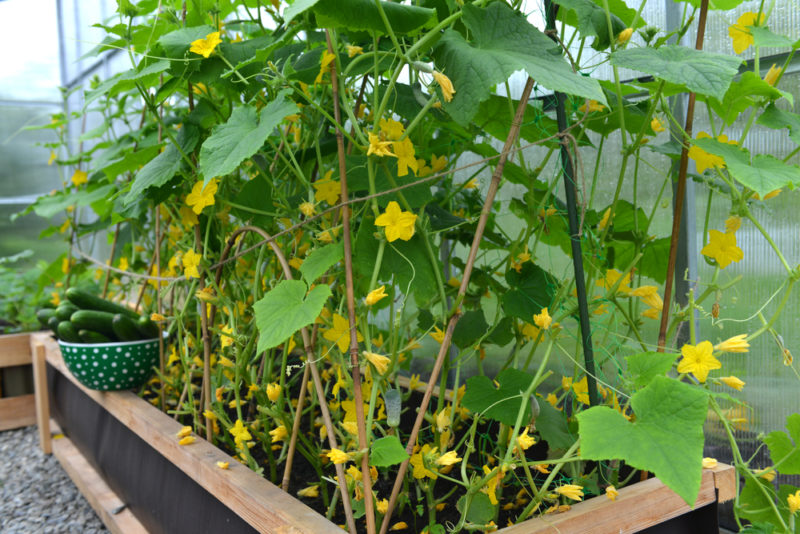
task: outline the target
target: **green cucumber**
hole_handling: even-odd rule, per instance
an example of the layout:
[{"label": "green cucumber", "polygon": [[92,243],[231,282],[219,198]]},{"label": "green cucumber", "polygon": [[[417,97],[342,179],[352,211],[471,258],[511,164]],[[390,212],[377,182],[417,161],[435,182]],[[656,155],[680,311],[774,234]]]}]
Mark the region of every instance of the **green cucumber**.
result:
[{"label": "green cucumber", "polygon": [[139,316],[134,310],[109,301],[77,288],[69,288],[66,292],[66,296],[68,300],[82,310],[91,310],[101,312],[107,312],[113,315],[119,313],[127,316],[136,321]]},{"label": "green cucumber", "polygon": [[84,329],[78,331],[79,337],[83,343],[93,344],[108,343],[114,341],[106,336],[98,332],[93,331]]},{"label": "green cucumber", "polygon": [[78,307],[70,302],[63,302],[56,308],[55,313],[56,317],[61,321],[69,321],[71,316],[74,312],[78,311]]},{"label": "green cucumber", "polygon": [[112,322],[112,328],[117,337],[122,341],[136,341],[142,339],[142,337],[135,322],[125,315],[119,314],[114,314]]},{"label": "green cucumber", "polygon": [[66,342],[75,343],[80,343],[81,339],[75,326],[69,321],[60,321],[57,327],[57,331],[59,339]]},{"label": "green cucumber", "polygon": [[57,317],[56,318],[54,312],[53,314],[48,320],[47,326],[57,335],[58,335],[58,326],[60,321],[59,321]]},{"label": "green cucumber", "polygon": [[85,329],[101,333],[110,338],[116,337],[113,327],[113,321],[115,314],[102,311],[84,310],[80,310],[72,314],[70,320],[77,330]]},{"label": "green cucumber", "polygon": [[157,326],[149,317],[141,316],[136,322],[136,326],[141,334],[143,339],[150,339],[157,338],[159,334],[158,324]]},{"label": "green cucumber", "polygon": [[36,314],[37,319],[42,327],[48,327],[48,322],[50,318],[55,316],[55,309],[51,308],[44,308],[37,311]]}]

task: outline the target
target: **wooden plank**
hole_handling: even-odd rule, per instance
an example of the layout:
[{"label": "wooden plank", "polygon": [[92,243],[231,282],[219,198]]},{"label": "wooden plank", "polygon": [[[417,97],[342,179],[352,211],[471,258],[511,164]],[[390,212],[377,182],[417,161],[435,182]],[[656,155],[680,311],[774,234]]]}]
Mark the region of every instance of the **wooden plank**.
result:
[{"label": "wooden plank", "polygon": [[12,334],[0,336],[0,368],[31,364],[30,332],[21,334]]},{"label": "wooden plank", "polygon": [[123,502],[104,481],[101,476],[67,437],[61,436],[53,439],[53,453],[77,487],[109,530],[115,534],[144,534],[148,532],[131,511],[125,507]]},{"label": "wooden plank", "polygon": [[37,337],[32,336],[30,340],[33,354],[33,366],[34,380],[36,417],[39,435],[40,447],[45,454],[51,454],[52,448],[50,428],[49,397],[46,372],[46,350],[44,344],[36,341]]},{"label": "wooden plank", "polygon": [[[181,424],[129,391],[115,392],[102,392],[90,390],[82,386],[66,368],[57,344],[45,334],[35,338],[34,343],[41,343],[46,349],[47,361],[121,422],[137,434],[201,486],[208,491],[260,532],[302,534],[342,534],[340,528],[306,505],[255,473],[200,437],[193,444],[186,446],[179,445],[175,435],[181,428]],[[219,469],[216,465],[218,461],[229,462],[229,470]]]},{"label": "wooden plank", "polygon": [[14,429],[32,425],[36,423],[36,419],[35,398],[33,394],[4,398],[0,398],[0,431]]},{"label": "wooden plank", "polygon": [[[557,534],[566,533],[619,534],[636,532],[686,513],[692,509],[675,493],[655,477],[642,482],[620,489],[616,501],[611,501],[602,495],[576,504],[567,512],[541,517],[499,530],[499,534]],[[729,481],[736,482],[731,477],[736,472],[732,466],[721,464],[714,470],[703,470],[702,484],[694,508],[709,504],[717,500],[716,484],[721,483],[720,496],[726,495],[726,500],[736,495],[728,487]]]},{"label": "wooden plank", "polygon": [[735,467],[725,464],[718,464],[715,468],[711,470],[714,476],[714,482],[717,489],[717,498],[719,502],[726,502],[734,499],[737,494],[737,477]]}]

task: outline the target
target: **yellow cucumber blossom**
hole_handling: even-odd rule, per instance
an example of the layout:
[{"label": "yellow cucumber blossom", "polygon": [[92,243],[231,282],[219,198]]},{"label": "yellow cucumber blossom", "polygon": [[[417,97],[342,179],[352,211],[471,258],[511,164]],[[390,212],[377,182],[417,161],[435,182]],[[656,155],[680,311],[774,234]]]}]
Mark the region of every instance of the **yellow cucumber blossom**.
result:
[{"label": "yellow cucumber blossom", "polygon": [[453,465],[461,461],[462,459],[458,457],[456,451],[449,451],[438,458],[435,462],[437,465],[445,467],[448,466]]},{"label": "yellow cucumber blossom", "polygon": [[710,457],[704,457],[702,460],[702,467],[705,469],[713,469],[718,466],[718,461],[714,458]]},{"label": "yellow cucumber blossom", "polygon": [[332,463],[337,464],[342,464],[346,463],[349,459],[349,455],[343,451],[339,449],[334,448],[327,453],[327,457],[331,460]]},{"label": "yellow cucumber blossom", "polygon": [[371,306],[375,304],[384,298],[388,296],[385,292],[385,286],[383,285],[369,292],[365,299],[365,303],[367,306]]},{"label": "yellow cucumber blossom", "polygon": [[211,180],[206,185],[202,180],[197,182],[193,187],[191,192],[186,198],[186,204],[191,207],[194,213],[199,215],[206,206],[210,206],[215,204],[215,195],[218,189],[218,182],[216,178]]},{"label": "yellow cucumber blossom", "polygon": [[728,30],[729,37],[732,39],[732,45],[735,53],[739,54],[743,52],[752,45],[754,44],[754,39],[747,26],[758,26],[764,23],[765,17],[763,13],[759,17],[756,13],[750,12],[746,12],[739,17],[735,24],[730,26]]},{"label": "yellow cucumber blossom", "polygon": [[205,38],[199,39],[192,42],[189,51],[202,56],[208,58],[218,45],[222,42],[220,36],[220,32],[213,32],[208,34]]},{"label": "yellow cucumber blossom", "polygon": [[655,133],[665,132],[665,128],[661,122],[658,118],[653,118],[650,123],[652,131]]},{"label": "yellow cucumber blossom", "polygon": [[610,485],[606,487],[605,492],[606,497],[612,501],[615,501],[619,494],[618,490],[612,485]]},{"label": "yellow cucumber blossom", "polygon": [[368,156],[373,154],[380,157],[387,156],[397,157],[390,150],[392,143],[391,141],[382,141],[380,137],[373,133],[368,133],[369,145],[367,152],[367,156]]},{"label": "yellow cucumber blossom", "polygon": [[450,79],[444,74],[435,70],[432,74],[435,80],[440,87],[445,101],[448,102],[452,101],[454,92],[456,92]]},{"label": "yellow cucumber blossom", "polygon": [[787,498],[787,502],[789,509],[790,514],[795,514],[800,508],[800,489],[793,494],[790,494]]},{"label": "yellow cucumber blossom", "polygon": [[721,377],[720,380],[726,385],[734,389],[741,391],[746,384],[744,381],[735,376],[728,376],[726,377]]},{"label": "yellow cucumber blossom", "polygon": [[713,348],[710,342],[704,341],[695,346],[688,344],[684,345],[681,349],[681,353],[683,357],[679,363],[677,369],[678,373],[690,373],[694,375],[700,383],[705,383],[710,370],[721,369],[721,364],[712,354]]},{"label": "yellow cucumber blossom", "polygon": [[346,45],[346,49],[348,53],[348,57],[351,58],[357,55],[363,54],[363,47],[354,45]]},{"label": "yellow cucumber blossom", "polygon": [[182,255],[181,262],[184,268],[184,274],[190,278],[200,278],[200,274],[198,268],[202,256],[194,251],[195,250],[191,249]]},{"label": "yellow cucumber blossom", "polygon": [[304,498],[317,498],[319,495],[319,490],[318,485],[312,485],[302,489],[297,492],[297,496]]},{"label": "yellow cucumber blossom", "polygon": [[402,177],[408,175],[408,171],[409,167],[415,174],[418,172],[418,165],[415,156],[415,149],[410,139],[407,137],[401,141],[397,141],[393,143],[394,153],[398,159],[397,163],[398,167],[398,177]]},{"label": "yellow cucumber blossom", "polygon": [[619,33],[617,37],[617,41],[619,44],[623,44],[630,40],[631,37],[633,33],[633,29],[629,27],[630,28],[626,28]]},{"label": "yellow cucumber blossom", "polygon": [[266,387],[267,396],[271,402],[275,402],[280,398],[281,388],[280,384],[272,382],[274,383],[269,383]]},{"label": "yellow cucumber blossom", "polygon": [[533,318],[535,325],[541,329],[546,330],[550,328],[552,320],[548,312],[548,308],[546,307],[541,310],[540,314],[534,314]]},{"label": "yellow cucumber blossom", "polygon": [[382,375],[386,372],[390,363],[391,363],[391,359],[385,356],[375,353],[367,351],[363,351],[362,353],[365,358],[373,365],[378,373]]},{"label": "yellow cucumber blossom", "polygon": [[746,339],[748,334],[739,334],[728,339],[715,346],[714,349],[722,352],[741,353],[747,352],[750,346]]},{"label": "yellow cucumber blossom", "polygon": [[417,215],[407,211],[402,211],[397,202],[391,200],[388,204],[385,212],[377,217],[375,221],[375,226],[385,227],[386,238],[390,242],[400,239],[404,241],[409,241],[414,234]]},{"label": "yellow cucumber blossom", "polygon": [[709,243],[701,249],[701,254],[715,260],[721,269],[725,268],[733,262],[738,262],[744,258],[743,252],[737,245],[735,233],[724,233],[717,230],[709,230]]},{"label": "yellow cucumber blossom", "polygon": [[576,501],[581,501],[584,495],[583,490],[582,492],[583,487],[579,485],[569,484],[565,484],[555,489],[555,492],[560,495],[564,496]]},{"label": "yellow cucumber blossom", "polygon": [[71,178],[72,185],[79,186],[85,184],[88,180],[88,176],[87,172],[78,169],[74,173]]}]

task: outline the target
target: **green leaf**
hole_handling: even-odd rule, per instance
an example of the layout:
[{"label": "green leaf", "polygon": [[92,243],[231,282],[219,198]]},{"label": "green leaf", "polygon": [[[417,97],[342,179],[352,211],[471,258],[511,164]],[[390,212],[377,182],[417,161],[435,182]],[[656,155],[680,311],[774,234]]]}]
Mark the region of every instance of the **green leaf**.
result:
[{"label": "green leaf", "polygon": [[307,283],[311,285],[329,269],[343,258],[343,247],[342,243],[333,243],[314,250],[309,256],[305,258],[299,270]]},{"label": "green leaf", "polygon": [[739,499],[739,506],[737,510],[739,516],[750,521],[762,521],[766,522],[777,521],[772,506],[775,501],[775,490],[772,484],[760,478],[755,481],[747,476],[744,486],[741,491]]},{"label": "green leaf", "polygon": [[566,451],[576,441],[576,436],[571,432],[566,419],[566,415],[552,406],[549,402],[539,399],[540,412],[536,420],[536,428],[540,435],[548,443],[549,451]]},{"label": "green leaf", "polygon": [[[666,265],[663,258],[668,257],[670,245],[670,237],[664,237],[647,242],[643,249],[643,255],[639,262],[638,266],[640,274],[649,277],[659,284],[663,284],[666,279]],[[620,264],[619,268],[624,268]]]},{"label": "green leaf", "polygon": [[54,195],[46,195],[38,198],[24,213],[28,212],[32,209],[37,215],[43,218],[49,218],[63,211],[70,206],[87,206],[97,201],[107,197],[114,193],[116,189],[114,185],[110,185],[96,186],[93,184],[87,187],[87,189],[69,193],[61,193]]},{"label": "green leaf", "polygon": [[[482,102],[474,119],[475,124],[497,139],[504,141],[508,134],[513,117],[518,105],[518,100],[509,100],[508,98],[495,95],[490,95],[486,100]],[[534,142],[557,133],[558,129],[556,121],[532,105],[526,107],[519,136],[529,142]]]},{"label": "green leaf", "polygon": [[578,414],[582,458],[593,460],[619,459],[636,468],[653,472],[660,480],[674,491],[691,507],[695,501],[701,484],[704,436],[703,427],[708,408],[708,396],[705,392],[670,378],[656,376],[648,386],[633,395],[631,405],[636,417],[635,423],[630,423],[618,412],[606,406],[593,407]]},{"label": "green leaf", "polygon": [[788,48],[796,49],[796,48],[800,47],[800,40],[794,41],[785,36],[774,33],[767,26],[750,26],[748,29],[753,38],[755,47]]},{"label": "green leaf", "polygon": [[710,103],[713,110],[729,125],[734,122],[741,112],[753,106],[759,106],[764,99],[775,100],[784,96],[793,105],[793,97],[790,93],[786,93],[775,88],[750,70],[742,74],[741,78],[731,84],[722,101],[712,99]]},{"label": "green leaf", "polygon": [[370,465],[378,467],[387,467],[399,464],[406,460],[409,456],[396,435],[389,435],[373,441],[370,452]]},{"label": "green leaf", "polygon": [[769,449],[773,465],[781,464],[777,467],[781,474],[792,475],[800,474],[800,414],[794,413],[787,417],[786,427],[789,433],[781,431],[773,431],[764,438],[765,443]]},{"label": "green leaf", "polygon": [[436,66],[450,78],[456,91],[452,101],[444,104],[444,109],[460,124],[468,124],[475,114],[480,103],[488,98],[494,85],[504,82],[513,72],[523,69],[538,83],[547,88],[596,100],[605,103],[606,99],[596,80],[575,74],[556,48],[552,41],[527,21],[523,15],[516,12],[504,3],[496,2],[484,9],[466,3],[463,8],[463,22],[470,32],[471,41],[467,41],[460,33],[453,29],[447,29],[433,53]]},{"label": "green leaf", "polygon": [[800,184],[800,167],[786,163],[772,156],[759,154],[754,157],[751,163],[749,151],[738,146],[720,142],[715,139],[704,138],[692,140],[696,145],[705,151],[723,158],[732,177],[742,184],[756,192],[763,198],[767,193],[783,187],[792,187],[796,184]]},{"label": "green leaf", "polygon": [[[522,401],[521,396],[527,389],[534,377],[516,369],[510,368],[501,372],[496,378],[499,387],[495,387],[494,382],[484,375],[475,376],[467,380],[465,392],[462,402],[464,407],[475,413],[481,413],[485,417],[509,425],[514,425]],[[523,423],[529,421],[532,413],[530,403],[526,403]]]},{"label": "green leaf", "polygon": [[[387,33],[385,25],[376,5],[373,0],[318,0],[313,9],[319,27],[343,27],[353,31],[372,31],[381,34]],[[436,10],[409,5],[381,1],[381,6],[395,34],[409,33],[425,25],[435,14]]]},{"label": "green leaf", "polygon": [[626,358],[627,364],[627,370],[633,383],[634,389],[638,390],[649,385],[656,376],[665,376],[667,372],[671,369],[674,362],[677,358],[679,354],[671,353],[645,352],[632,355]]},{"label": "green leaf", "polygon": [[213,178],[226,175],[234,171],[245,159],[250,157],[259,150],[277,125],[287,116],[297,111],[297,105],[286,97],[286,92],[281,92],[278,97],[263,108],[260,114],[252,106],[242,106],[235,108],[227,122],[215,128],[210,136],[202,145],[199,158],[199,169],[206,183]]},{"label": "green leaf", "polygon": [[241,207],[234,206],[232,210],[235,215],[243,220],[251,222],[261,227],[268,227],[273,218],[264,212],[268,211],[272,209],[272,185],[265,179],[260,176],[256,176],[247,181],[234,199],[234,203]]},{"label": "green leaf", "polygon": [[685,85],[690,91],[722,99],[728,89],[742,62],[741,58],[725,55],[706,52],[675,45],[666,45],[657,49],[648,47],[628,48],[611,54],[611,63],[616,66],[637,70],[668,82]]},{"label": "green leaf", "polygon": [[[708,7],[712,10],[720,10],[727,11],[733,9],[741,4],[745,0],[709,0]],[[701,7],[701,0],[686,0],[688,4],[697,9]],[[680,0],[672,0],[677,2]]]},{"label": "green leaf", "polygon": [[506,280],[511,288],[502,297],[501,301],[503,309],[507,314],[531,323],[534,314],[539,314],[543,308],[550,306],[558,286],[558,280],[552,275],[537,265],[526,261],[518,274],[513,268],[506,273]]},{"label": "green leaf", "polygon": [[[564,9],[559,10],[558,18],[578,29],[582,37],[597,37],[592,46],[596,50],[603,50],[609,47],[612,41],[627,25],[618,17],[612,13],[610,16],[613,34],[609,36],[609,28],[608,19],[604,8],[590,0],[553,0]],[[639,19],[640,26],[645,22]]]},{"label": "green leaf", "polygon": [[258,352],[264,351],[277,346],[286,341],[289,337],[302,328],[314,322],[319,315],[325,303],[332,293],[329,285],[319,284],[307,293],[307,287],[304,282],[296,280],[283,280],[254,305],[256,325],[259,331]]},{"label": "green leaf", "polygon": [[297,16],[315,5],[320,0],[296,0],[286,8],[283,15],[285,25],[288,25]]},{"label": "green leaf", "polygon": [[[470,503],[469,508],[466,512],[466,520],[471,523],[478,524],[486,524],[494,518],[498,505],[493,505],[487,493],[477,492],[473,497]],[[466,503],[466,496],[462,496],[456,503],[457,510],[463,514]]]},{"label": "green leaf", "polygon": [[[136,175],[129,191],[123,200],[123,205],[127,205],[141,198],[145,191],[152,187],[160,187],[169,181],[181,167],[182,159],[181,153],[171,142],[166,145],[165,150],[146,164]],[[179,132],[176,141],[180,145],[182,153],[188,156],[194,149],[199,139],[199,133],[196,127],[185,123]]]},{"label": "green leaf", "polygon": [[[116,75],[101,82],[94,88],[86,92],[85,97],[84,107],[100,96],[107,95],[114,95],[133,88],[137,82],[142,82],[150,77],[153,82],[158,80],[158,75],[169,68],[170,62],[166,60],[160,60],[143,67],[140,70],[132,69]],[[143,85],[149,85],[147,82]]]},{"label": "green leaf", "polygon": [[459,348],[463,349],[471,347],[488,331],[489,327],[485,319],[483,310],[472,310],[464,313],[456,325],[453,335],[453,341]]},{"label": "green leaf", "polygon": [[[158,42],[164,50],[166,56],[170,58],[182,59],[188,51],[193,41],[204,38],[209,34],[216,31],[212,26],[204,25],[194,27],[182,28],[166,34],[159,38]],[[203,57],[195,54],[193,59],[198,59]]]},{"label": "green leaf", "polygon": [[800,145],[800,115],[779,109],[773,104],[769,104],[756,122],[771,129],[776,129],[789,128],[789,139]]},{"label": "green leaf", "polygon": [[144,147],[134,152],[126,152],[123,157],[112,162],[100,169],[106,176],[110,180],[114,180],[120,175],[129,172],[137,170],[142,166],[146,164],[153,159],[159,154],[160,146],[155,145],[147,147]]}]

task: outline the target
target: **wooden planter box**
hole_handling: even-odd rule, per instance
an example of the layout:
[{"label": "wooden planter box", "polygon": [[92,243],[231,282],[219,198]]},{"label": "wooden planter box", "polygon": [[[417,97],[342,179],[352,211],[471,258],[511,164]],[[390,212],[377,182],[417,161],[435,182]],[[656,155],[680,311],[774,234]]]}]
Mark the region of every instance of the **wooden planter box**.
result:
[{"label": "wooden planter box", "polygon": [[[57,456],[66,449],[73,460],[77,457],[81,467],[70,472],[81,471],[103,495],[104,501],[87,496],[111,530],[117,532],[140,532],[218,531],[209,527],[194,531],[189,524],[176,525],[175,521],[188,520],[206,510],[213,511],[202,521],[225,519],[225,533],[246,532],[341,534],[342,530],[310,508],[201,438],[191,445],[180,446],[175,436],[182,425],[131,392],[97,392],[83,388],[65,368],[58,346],[47,334],[31,336],[35,366],[39,358],[43,370],[47,363],[49,403],[55,418],[67,436],[53,441],[52,446]],[[716,503],[733,499],[735,491],[735,474],[732,466],[720,465],[715,470],[704,470],[701,489],[693,510],[656,478],[620,490],[616,503],[602,497],[575,504],[568,512],[527,521],[498,531],[505,534],[574,533],[610,534],[645,532],[698,532],[680,527],[681,518],[690,527],[697,527],[698,518],[688,515],[704,513],[716,524]],[[167,487],[156,481],[145,488],[149,504],[143,504],[142,497],[129,494],[129,488],[119,487],[119,478],[125,478],[125,463],[128,472],[177,471],[183,479],[180,487]],[[128,441],[142,441],[145,452],[123,453],[127,442],[107,436],[106,427],[115,425],[134,434]],[[123,514],[139,526],[125,529],[113,524],[121,503],[128,505]],[[70,406],[60,406],[59,402],[73,403],[76,390],[83,398],[80,414],[69,414]],[[216,461],[229,461],[230,470],[220,470]],[[50,423],[49,414],[43,413],[39,422],[45,427]],[[163,503],[168,510],[153,510],[153,503]],[[85,494],[88,483],[84,481],[77,485]],[[45,428],[43,443],[49,440],[49,431]],[[181,503],[176,495],[191,495]],[[93,419],[96,410],[100,422]],[[150,463],[164,463],[153,468]]]},{"label": "wooden planter box", "polygon": [[[35,402],[33,394],[24,394],[0,398],[0,431],[8,430],[36,424]],[[0,335],[0,370],[5,369],[9,371],[11,367],[28,366],[32,363],[30,344],[30,333]]]}]

